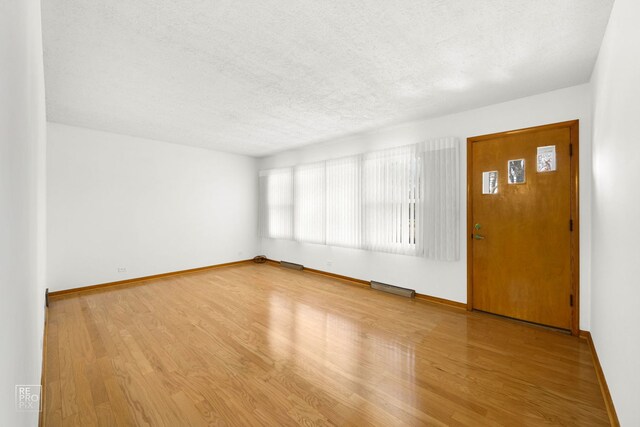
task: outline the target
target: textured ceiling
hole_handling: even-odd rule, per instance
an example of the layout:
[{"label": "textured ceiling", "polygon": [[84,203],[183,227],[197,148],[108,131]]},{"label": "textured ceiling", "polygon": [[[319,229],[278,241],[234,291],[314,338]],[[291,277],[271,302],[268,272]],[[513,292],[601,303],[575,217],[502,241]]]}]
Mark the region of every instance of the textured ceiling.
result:
[{"label": "textured ceiling", "polygon": [[269,0],[43,0],[43,17],[48,117],[49,121],[184,144],[258,156],[414,118],[441,115],[586,82],[590,76],[600,46],[613,0],[353,0],[331,1]]}]

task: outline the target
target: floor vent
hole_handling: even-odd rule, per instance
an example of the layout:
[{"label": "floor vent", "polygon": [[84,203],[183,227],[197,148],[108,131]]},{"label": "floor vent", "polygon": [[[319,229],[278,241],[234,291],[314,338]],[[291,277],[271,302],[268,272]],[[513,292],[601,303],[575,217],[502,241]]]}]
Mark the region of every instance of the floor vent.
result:
[{"label": "floor vent", "polygon": [[304,268],[304,266],[300,264],[297,264],[284,261],[280,261],[280,265],[283,267],[298,270],[303,270]]},{"label": "floor vent", "polygon": [[370,281],[370,285],[372,289],[378,290],[394,294],[406,297],[411,298],[415,297],[415,290],[408,289],[395,286],[374,281]]}]

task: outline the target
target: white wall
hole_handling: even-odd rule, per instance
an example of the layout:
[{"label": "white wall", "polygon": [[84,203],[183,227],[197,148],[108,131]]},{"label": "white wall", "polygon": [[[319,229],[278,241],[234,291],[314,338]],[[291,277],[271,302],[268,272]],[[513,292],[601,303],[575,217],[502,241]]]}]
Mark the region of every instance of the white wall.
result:
[{"label": "white wall", "polygon": [[466,303],[466,137],[576,119],[580,119],[580,160],[582,167],[580,172],[581,222],[581,299],[580,328],[589,330],[590,306],[590,212],[589,208],[591,175],[590,165],[591,161],[591,106],[589,85],[581,85],[552,92],[433,119],[412,122],[385,128],[377,131],[312,145],[261,159],[258,169],[265,169],[344,156],[372,150],[413,143],[440,136],[458,136],[461,141],[460,189],[461,201],[460,241],[461,259],[456,262],[439,262],[417,257],[370,252],[358,250],[299,243],[293,241],[262,239],[261,251],[273,259],[282,259],[303,264],[309,267],[366,280],[375,280],[412,288],[421,293]]},{"label": "white wall", "polygon": [[[251,258],[257,254],[257,185],[256,162],[253,158],[168,143],[48,123],[48,282],[51,290],[65,289],[217,264]],[[126,272],[118,272],[119,267],[126,268]]]},{"label": "white wall", "polygon": [[592,309],[592,334],[597,350],[620,421],[623,426],[640,426],[640,311],[637,306],[640,299],[640,245],[638,239],[640,215],[640,193],[638,186],[640,179],[640,57],[637,53],[640,45],[640,28],[637,22],[640,15],[640,3],[636,0],[616,0],[592,79],[594,95],[593,134],[593,208],[592,241],[593,246]]},{"label": "white wall", "polygon": [[9,0],[0,2],[0,336],[2,340],[0,354],[0,426],[37,426],[38,412],[16,412],[14,404],[15,384],[40,384],[42,353],[41,345],[44,321],[44,181],[45,131],[44,84],[40,20],[40,2],[36,0]]}]

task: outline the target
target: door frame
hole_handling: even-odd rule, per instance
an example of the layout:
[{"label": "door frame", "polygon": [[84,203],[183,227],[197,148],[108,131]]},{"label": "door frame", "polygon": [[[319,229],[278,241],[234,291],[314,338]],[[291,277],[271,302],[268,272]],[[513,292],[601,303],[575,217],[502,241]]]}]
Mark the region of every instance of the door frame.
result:
[{"label": "door frame", "polygon": [[579,248],[580,227],[579,214],[579,120],[568,121],[496,133],[467,138],[467,277],[467,310],[472,312],[473,308],[473,192],[472,184],[473,170],[473,144],[494,138],[536,131],[560,128],[570,128],[570,184],[570,213],[573,224],[570,244],[571,248],[570,255],[571,296],[574,300],[571,309],[571,335],[579,335],[579,314],[580,294],[579,271],[580,267]]}]

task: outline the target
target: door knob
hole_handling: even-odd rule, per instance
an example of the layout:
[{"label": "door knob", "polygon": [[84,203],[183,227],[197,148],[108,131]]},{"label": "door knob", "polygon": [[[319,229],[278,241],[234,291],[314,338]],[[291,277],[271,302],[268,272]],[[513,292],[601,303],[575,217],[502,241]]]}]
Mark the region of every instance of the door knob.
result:
[{"label": "door knob", "polygon": [[478,234],[474,234],[473,237],[476,240],[481,240],[485,239],[485,237],[481,235]]}]

